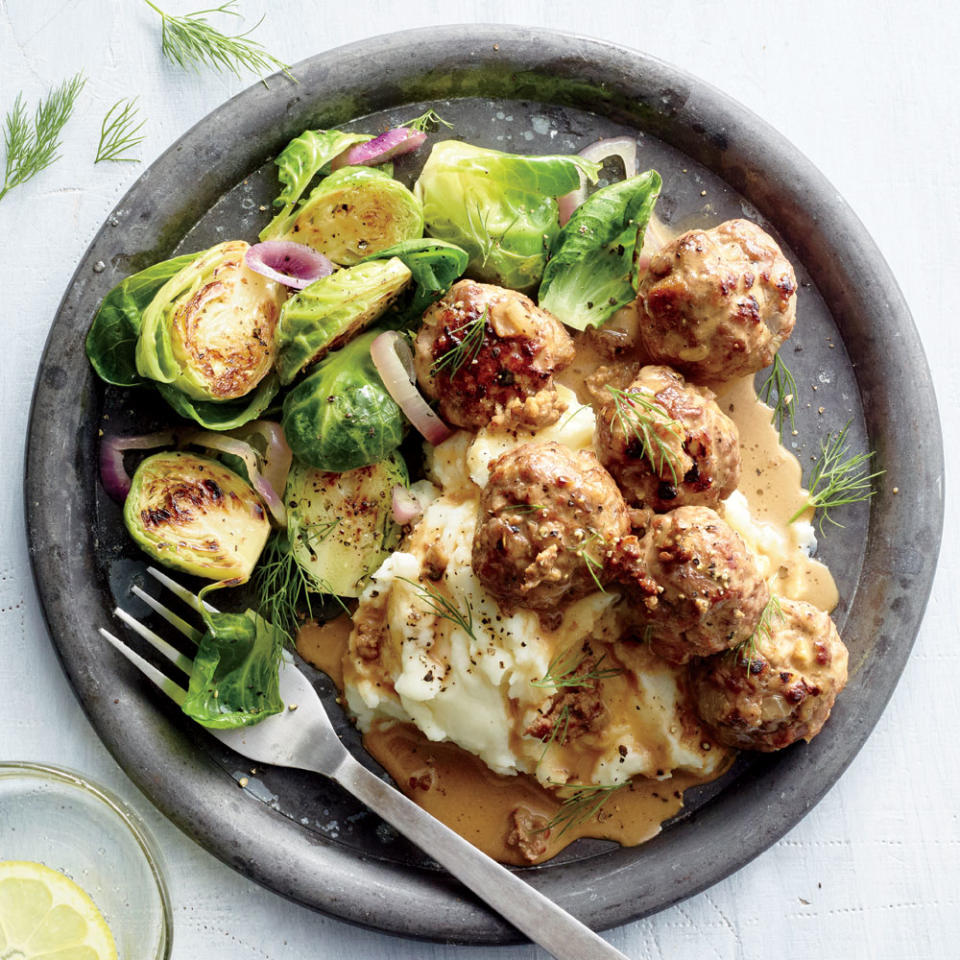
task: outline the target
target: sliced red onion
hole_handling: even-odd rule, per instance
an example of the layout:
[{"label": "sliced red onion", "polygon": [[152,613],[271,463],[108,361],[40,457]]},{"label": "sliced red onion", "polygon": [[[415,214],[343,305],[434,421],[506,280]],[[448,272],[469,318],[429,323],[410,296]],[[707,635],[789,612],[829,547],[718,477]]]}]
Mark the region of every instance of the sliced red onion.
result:
[{"label": "sliced red onion", "polygon": [[231,436],[209,431],[196,431],[190,435],[190,443],[236,456],[244,462],[251,485],[260,496],[277,522],[282,526],[286,524],[286,518],[281,489],[279,493],[266,478],[261,470],[257,451],[250,444]]},{"label": "sliced red onion", "polygon": [[451,431],[430,407],[416,386],[412,353],[404,337],[396,331],[388,331],[379,335],[371,344],[371,358],[383,381],[385,388],[413,425],[430,444],[437,445],[452,435]]},{"label": "sliced red onion", "polygon": [[131,487],[131,479],[125,469],[123,459],[123,451],[136,449],[143,450],[173,445],[176,439],[175,433],[169,430],[144,435],[103,437],[100,444],[99,461],[101,481],[108,495],[118,503],[123,503]]},{"label": "sliced red onion", "polygon": [[281,425],[277,422],[265,420],[256,420],[230,433],[240,439],[256,436],[263,438],[265,451],[261,456],[261,473],[268,484],[276,491],[281,493],[285,488],[293,457],[292,451],[286,440]]},{"label": "sliced red onion", "polygon": [[419,501],[409,488],[398,484],[392,488],[392,513],[394,521],[401,525],[406,525],[421,516],[423,512],[423,508]]},{"label": "sliced red onion", "polygon": [[[636,141],[632,137],[602,138],[579,152],[580,156],[593,162],[600,163],[608,157],[617,156],[622,159],[626,178],[634,177],[637,172],[638,158]],[[580,187],[558,199],[560,225],[564,226],[577,208],[583,203],[587,196],[587,184],[584,175],[580,173]]]},{"label": "sliced red onion", "polygon": [[637,172],[637,145],[635,139],[631,137],[618,137],[599,140],[580,151],[579,155],[588,160],[599,163],[610,156],[619,156],[623,161],[626,179],[635,176]]},{"label": "sliced red onion", "polygon": [[246,266],[265,277],[295,289],[302,289],[319,279],[332,273],[335,268],[333,263],[322,254],[308,246],[291,241],[273,240],[256,244],[248,248],[245,255]]},{"label": "sliced red onion", "polygon": [[426,141],[426,133],[403,127],[391,129],[371,140],[352,147],[334,159],[331,164],[331,169],[336,170],[343,166],[369,166],[381,164],[392,158],[415,150]]}]

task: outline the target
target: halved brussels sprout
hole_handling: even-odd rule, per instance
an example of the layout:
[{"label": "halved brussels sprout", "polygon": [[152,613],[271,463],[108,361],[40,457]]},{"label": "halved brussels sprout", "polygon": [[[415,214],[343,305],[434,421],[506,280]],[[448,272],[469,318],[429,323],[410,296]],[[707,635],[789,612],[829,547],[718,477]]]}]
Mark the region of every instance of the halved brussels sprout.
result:
[{"label": "halved brussels sprout", "polygon": [[409,483],[405,462],[397,453],[383,461],[343,473],[324,472],[295,461],[288,478],[285,496],[288,520],[288,538],[296,561],[323,589],[339,596],[358,597],[368,576],[376,569],[399,542],[401,530],[392,518],[392,490],[395,485]]},{"label": "halved brussels sprout", "polygon": [[277,334],[278,361],[277,367],[281,383],[288,384],[306,367],[322,358],[326,353],[348,340],[383,314],[410,282],[412,273],[399,258],[363,263],[338,271],[318,280],[286,301],[281,311]]},{"label": "halved brussels sprout", "polygon": [[137,371],[143,376],[172,386],[196,401],[221,401],[239,398],[253,390],[272,368],[275,355],[275,328],[286,289],[245,267],[244,254],[250,245],[243,241],[226,241],[200,254],[161,287],[143,313],[136,353]]},{"label": "halved brussels sprout", "polygon": [[274,204],[282,208],[259,236],[260,240],[274,239],[287,233],[295,219],[294,208],[315,175],[325,169],[329,170],[330,163],[337,156],[354,145],[372,139],[371,135],[348,133],[337,130],[307,130],[291,141],[274,160],[282,189]]},{"label": "halved brussels sprout", "polygon": [[285,238],[309,245],[338,264],[348,266],[358,264],[364,257],[406,240],[422,237],[424,225],[423,211],[419,200],[405,186],[382,171],[367,167],[343,167],[321,181],[294,215],[293,224]]},{"label": "halved brussels sprout", "polygon": [[194,575],[218,581],[245,582],[250,576],[270,534],[270,524],[261,501],[249,485],[235,473],[213,459],[183,452],[167,451],[146,458],[137,468],[124,507],[124,522],[131,535],[144,551],[165,566]]}]

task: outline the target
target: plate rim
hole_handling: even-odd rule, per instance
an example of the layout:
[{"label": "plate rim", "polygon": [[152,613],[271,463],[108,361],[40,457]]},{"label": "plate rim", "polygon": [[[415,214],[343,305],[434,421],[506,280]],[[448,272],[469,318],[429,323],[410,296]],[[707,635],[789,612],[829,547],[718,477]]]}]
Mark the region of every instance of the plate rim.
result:
[{"label": "plate rim", "polygon": [[[109,258],[111,232],[135,209],[141,220],[124,224],[127,245],[157,260],[167,255],[200,203],[206,209],[265,157],[235,147],[224,155],[210,145],[207,130],[244,113],[247,127],[271,105],[284,104],[282,130],[306,127],[304,99],[315,87],[330,88],[356,64],[375,58],[380,70],[402,77],[415,56],[419,73],[448,61],[456,50],[470,69],[504,65],[558,69],[572,80],[576,73],[615,91],[607,116],[619,110],[620,89],[665,90],[663,104],[645,103],[649,120],[690,129],[690,148],[715,160],[706,164],[762,211],[771,200],[744,188],[748,178],[773,169],[794,179],[781,215],[804,218],[815,208],[821,234],[831,229],[848,259],[847,274],[867,273],[875,293],[834,291],[853,336],[868,343],[893,330],[912,376],[898,393],[925,429],[923,465],[911,478],[918,488],[938,490],[909,516],[886,496],[871,509],[865,558],[878,549],[901,584],[893,598],[873,584],[865,597],[862,574],[854,595],[870,624],[883,631],[885,614],[903,633],[890,639],[862,670],[881,684],[880,696],[844,725],[852,729],[838,751],[834,736],[793,750],[790,764],[771,762],[739,781],[740,807],[760,811],[760,819],[718,817],[718,804],[709,805],[685,821],[695,842],[681,845],[688,855],[710,837],[712,846],[698,862],[671,863],[678,834],[660,835],[641,849],[655,857],[671,838],[658,890],[647,889],[629,849],[574,864],[576,876],[556,880],[561,868],[527,868],[522,875],[594,928],[603,929],[655,912],[699,892],[739,869],[793,828],[832,786],[859,751],[892,694],[916,636],[931,588],[944,521],[943,450],[935,393],[919,336],[891,271],[859,219],[813,165],[766,122],[711,85],[648,54],[570,33],[521,26],[469,24],[406,30],[362,40],[307,58],[292,68],[302,83],[294,88],[275,75],[269,89],[255,83],[210,113],[159,156],[119,201],[81,259],[59,307],[40,361],[30,412],[24,485],[29,554],[44,616],[67,677],[97,733],[123,769],[161,812],[223,861],[284,896],[350,922],[408,936],[467,943],[516,942],[516,933],[446,876],[392,864],[367,862],[376,876],[356,879],[358,856],[325,844],[319,876],[314,858],[297,855],[260,862],[245,850],[246,833],[201,809],[182,810],[184,786],[169,781],[172,772],[196,777],[187,790],[194,800],[222,793],[221,775],[189,765],[166,743],[163,775],[112,728],[116,715],[91,663],[80,661],[69,640],[77,602],[75,590],[58,590],[70,554],[57,539],[61,527],[92,533],[82,514],[83,491],[67,504],[59,490],[50,413],[87,378],[61,363],[71,349],[83,353],[77,310],[91,286],[105,279],[90,272],[98,259],[112,264],[107,276],[139,269],[134,257]],[[902,431],[897,422],[883,424],[897,409],[876,381],[877,370],[856,370],[871,438],[885,440],[884,462],[895,462]],[[200,180],[176,210],[162,209],[151,199],[155,181],[183,166],[183,153],[195,167],[203,159]],[[243,822],[257,824],[259,848],[275,846],[291,836],[291,821],[261,804],[242,813]],[[896,548],[887,511],[895,511],[897,526],[926,538],[926,553]],[[801,801],[786,810],[767,803],[771,795],[799,784],[806,786]],[[79,443],[69,475],[79,479],[92,460],[93,438]],[[99,581],[88,556],[65,577],[71,587]],[[744,131],[756,137],[756,156],[745,166],[735,144]],[[810,244],[789,240],[805,265],[818,255],[815,230]],[[315,886],[306,893],[297,885],[299,868],[309,871]],[[364,113],[406,101],[378,102],[370,91]],[[142,696],[138,675],[127,672],[130,696]],[[715,158],[731,152],[737,163],[721,171]],[[143,716],[130,722],[149,735]],[[816,200],[798,203],[805,189]],[[70,515],[55,515],[57,503]],[[213,175],[208,167],[226,161]],[[157,231],[155,217],[168,225]]]}]

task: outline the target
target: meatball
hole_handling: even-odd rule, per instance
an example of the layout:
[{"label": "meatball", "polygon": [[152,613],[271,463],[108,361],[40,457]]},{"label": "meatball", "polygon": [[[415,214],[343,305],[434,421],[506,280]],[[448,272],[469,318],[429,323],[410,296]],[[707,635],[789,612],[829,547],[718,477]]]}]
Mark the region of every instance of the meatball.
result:
[{"label": "meatball", "polygon": [[682,375],[665,366],[645,366],[624,392],[611,387],[597,417],[596,445],[601,462],[615,478],[628,503],[661,512],[688,505],[714,507],[736,489],[740,475],[739,431],[735,423],[720,410],[710,389],[687,384]]},{"label": "meatball", "polygon": [[821,729],[847,679],[848,653],[830,617],[809,603],[779,598],[750,643],[737,650],[694,663],[690,670],[692,690],[699,714],[721,742],[732,747],[769,752],[783,748],[801,738],[809,742]]},{"label": "meatball", "polygon": [[643,538],[627,537],[618,545],[613,565],[616,576],[628,585],[628,592],[641,598],[636,612],[655,654],[680,665],[695,657],[704,657],[735,646],[753,635],[769,598],[769,589],[739,535],[713,509],[687,505],[654,517]]},{"label": "meatball", "polygon": [[641,340],[651,359],[674,366],[696,381],[723,381],[753,373],[770,364],[782,343],[788,338],[795,324],[797,283],[793,269],[774,240],[756,225],[744,220],[730,220],[708,231],[694,230],[678,236],[654,257],[638,288]]},{"label": "meatball", "polygon": [[596,590],[606,579],[606,561],[612,545],[629,532],[628,510],[612,478],[600,465],[592,451],[574,452],[555,442],[531,442],[504,453],[492,463],[489,480],[482,493],[472,551],[472,569],[487,591],[503,603],[547,612]]},{"label": "meatball", "polygon": [[472,430],[488,425],[494,417],[502,416],[506,425],[535,429],[556,422],[562,411],[551,376],[568,365],[574,357],[573,341],[561,323],[520,292],[462,279],[440,300],[426,310],[415,344],[415,368],[420,387],[436,402],[440,415],[450,424]]}]

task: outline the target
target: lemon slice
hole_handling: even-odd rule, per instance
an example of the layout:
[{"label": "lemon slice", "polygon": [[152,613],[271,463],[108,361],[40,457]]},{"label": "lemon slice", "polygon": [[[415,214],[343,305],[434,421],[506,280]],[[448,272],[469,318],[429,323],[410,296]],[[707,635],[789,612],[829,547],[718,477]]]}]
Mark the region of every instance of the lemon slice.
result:
[{"label": "lemon slice", "polygon": [[88,895],[65,875],[42,864],[28,861],[0,861],[0,957],[15,960],[116,960],[117,953],[114,939],[102,915]]}]

